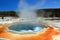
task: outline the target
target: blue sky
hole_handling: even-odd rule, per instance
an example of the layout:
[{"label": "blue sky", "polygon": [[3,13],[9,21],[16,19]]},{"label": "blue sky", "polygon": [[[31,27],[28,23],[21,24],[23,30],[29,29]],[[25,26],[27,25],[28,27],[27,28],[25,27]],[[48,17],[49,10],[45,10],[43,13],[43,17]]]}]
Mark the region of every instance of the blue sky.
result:
[{"label": "blue sky", "polygon": [[18,0],[0,0],[0,11],[5,11],[16,10],[18,5],[16,4],[18,4]]},{"label": "blue sky", "polygon": [[[17,10],[18,6],[19,0],[0,0],[0,11],[11,11],[14,10],[12,11]],[[44,8],[42,9],[47,8],[60,8],[60,0],[45,0],[44,4],[38,8],[41,9]],[[37,0],[33,0],[32,2],[32,0],[28,0],[28,3],[31,5],[36,2],[37,2]]]}]

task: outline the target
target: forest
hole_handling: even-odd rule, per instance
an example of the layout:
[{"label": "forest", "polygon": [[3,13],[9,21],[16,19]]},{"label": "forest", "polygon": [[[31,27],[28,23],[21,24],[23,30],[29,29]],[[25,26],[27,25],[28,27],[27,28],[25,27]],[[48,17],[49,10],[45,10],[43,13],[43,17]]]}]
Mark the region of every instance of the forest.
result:
[{"label": "forest", "polygon": [[[52,9],[41,9],[35,10],[37,15],[37,17],[60,17],[60,9],[59,8],[55,9],[56,8]],[[13,11],[0,11],[0,17],[7,17],[5,16],[9,17],[8,16],[14,17],[18,17],[17,13],[19,12]]]}]

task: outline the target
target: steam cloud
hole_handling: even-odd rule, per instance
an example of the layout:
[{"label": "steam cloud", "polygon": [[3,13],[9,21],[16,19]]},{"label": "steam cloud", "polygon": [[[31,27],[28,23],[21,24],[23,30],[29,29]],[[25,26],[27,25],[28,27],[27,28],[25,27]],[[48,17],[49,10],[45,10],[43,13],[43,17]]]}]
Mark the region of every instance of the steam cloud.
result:
[{"label": "steam cloud", "polygon": [[20,0],[20,1],[18,5],[18,9],[20,13],[18,13],[19,17],[29,19],[29,20],[36,19],[37,16],[34,10],[39,9],[39,7],[44,5],[45,1],[46,0],[37,0],[38,2],[32,6],[26,2],[28,1],[26,0]]}]

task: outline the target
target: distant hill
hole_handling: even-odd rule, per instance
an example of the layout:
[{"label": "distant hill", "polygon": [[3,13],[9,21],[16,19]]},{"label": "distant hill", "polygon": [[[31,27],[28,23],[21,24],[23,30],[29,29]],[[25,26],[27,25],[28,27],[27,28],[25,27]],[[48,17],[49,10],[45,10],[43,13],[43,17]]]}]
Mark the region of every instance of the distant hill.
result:
[{"label": "distant hill", "polygon": [[9,16],[14,17],[18,17],[18,16],[15,11],[0,11],[0,17],[4,17]]},{"label": "distant hill", "polygon": [[[37,16],[40,17],[60,17],[60,8],[51,8],[49,9],[40,9],[36,10]],[[9,16],[14,17],[18,17],[17,13],[15,12],[17,11],[0,11],[0,17],[4,17]]]},{"label": "distant hill", "polygon": [[40,16],[43,17],[60,17],[60,8],[52,8],[54,9],[50,8],[52,9],[41,9],[37,10],[37,16],[40,17]]}]

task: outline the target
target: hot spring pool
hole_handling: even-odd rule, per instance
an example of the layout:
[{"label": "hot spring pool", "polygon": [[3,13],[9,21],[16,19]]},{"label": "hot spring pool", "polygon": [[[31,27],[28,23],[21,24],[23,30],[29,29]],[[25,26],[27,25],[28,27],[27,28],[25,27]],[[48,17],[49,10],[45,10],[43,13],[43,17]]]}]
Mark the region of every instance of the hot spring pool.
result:
[{"label": "hot spring pool", "polygon": [[17,24],[10,26],[8,29],[8,31],[18,33],[35,33],[40,31],[40,32],[44,30],[45,26],[36,24]]}]

